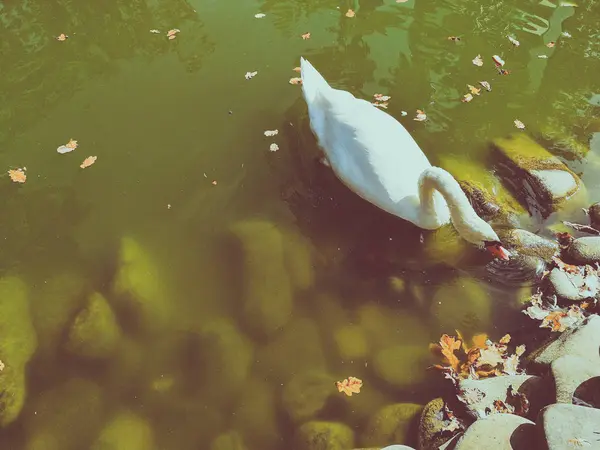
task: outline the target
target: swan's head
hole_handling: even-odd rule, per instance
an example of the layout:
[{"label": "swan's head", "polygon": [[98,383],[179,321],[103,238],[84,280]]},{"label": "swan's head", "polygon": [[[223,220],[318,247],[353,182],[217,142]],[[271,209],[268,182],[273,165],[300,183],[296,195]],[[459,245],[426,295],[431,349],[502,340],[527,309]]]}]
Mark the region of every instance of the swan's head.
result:
[{"label": "swan's head", "polygon": [[499,237],[493,229],[488,223],[477,217],[469,227],[461,226],[459,232],[466,240],[474,244],[478,247],[487,250],[493,257],[504,260],[510,260],[510,253],[503,247]]}]

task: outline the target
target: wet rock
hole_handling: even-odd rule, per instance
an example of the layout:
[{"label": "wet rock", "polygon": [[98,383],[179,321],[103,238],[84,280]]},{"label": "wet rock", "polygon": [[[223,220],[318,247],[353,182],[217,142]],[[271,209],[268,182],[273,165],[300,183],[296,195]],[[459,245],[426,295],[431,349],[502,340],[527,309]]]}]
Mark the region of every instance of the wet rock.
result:
[{"label": "wet rock", "polygon": [[284,386],[282,396],[282,403],[284,408],[294,423],[301,423],[315,416],[325,405],[329,397],[334,393],[332,389],[332,381],[335,377],[315,370],[302,373],[295,376]]},{"label": "wet rock", "polygon": [[542,217],[546,217],[556,210],[580,188],[580,178],[558,159],[524,133],[517,133],[505,138],[494,139],[493,144],[499,158],[498,171],[505,182],[521,202],[526,205],[530,212],[539,211]]},{"label": "wet rock", "polygon": [[134,413],[127,411],[123,411],[114,416],[103,429],[95,443],[91,446],[91,450],[151,450],[155,448],[152,428],[146,421]]},{"label": "wet rock", "polygon": [[563,333],[556,339],[548,343],[532,353],[527,359],[537,364],[546,366],[550,365],[553,361],[565,355],[578,356],[593,361],[600,359],[599,355],[600,343],[600,316],[592,315],[586,319],[578,328],[568,330]]},{"label": "wet rock", "polygon": [[210,450],[247,450],[242,437],[237,431],[230,431],[220,435],[213,440],[210,447]]},{"label": "wet rock", "polygon": [[25,425],[27,440],[24,450],[78,450],[89,447],[98,434],[102,425],[104,413],[104,407],[101,390],[97,385],[89,381],[81,379],[71,379],[59,386],[44,393],[36,399],[32,408],[36,413],[28,416]]},{"label": "wet rock", "polygon": [[459,277],[454,280],[439,287],[435,293],[431,305],[431,313],[437,320],[440,329],[444,332],[452,332],[457,329],[466,334],[474,334],[490,328],[491,316],[491,301],[487,292],[477,280],[469,277]]},{"label": "wet rock", "polygon": [[31,320],[27,286],[19,278],[10,276],[0,279],[0,358],[3,368],[0,372],[0,428],[5,427],[17,419],[23,407],[26,396],[26,389],[25,376],[26,366],[36,350],[37,342],[36,334]]},{"label": "wet rock", "polygon": [[264,381],[258,378],[252,378],[245,384],[245,388],[242,394],[239,398],[234,410],[232,427],[238,431],[243,437],[245,442],[251,443],[253,447],[267,450],[271,449],[275,450],[282,447],[281,434],[279,430],[275,397],[271,384]]},{"label": "wet rock", "polygon": [[383,446],[400,442],[406,442],[409,440],[415,440],[418,423],[418,419],[423,409],[422,405],[410,403],[399,403],[386,406],[381,409],[372,417],[363,433],[361,437],[361,444],[364,446]]},{"label": "wet rock", "polygon": [[91,295],[87,305],[76,317],[69,332],[66,344],[66,349],[73,354],[82,357],[92,359],[101,359],[110,357],[114,352],[121,337],[121,331],[114,314],[110,306],[102,294],[96,292]]},{"label": "wet rock", "polygon": [[600,202],[598,202],[591,205],[588,210],[588,214],[590,219],[591,225],[595,228],[600,229]]},{"label": "wet rock", "polygon": [[334,334],[334,338],[337,348],[338,353],[342,359],[347,360],[366,358],[369,350],[366,336],[362,328],[356,325],[346,325],[337,329]]},{"label": "wet rock", "polygon": [[295,449],[300,450],[346,450],[354,447],[354,438],[353,431],[347,426],[341,423],[318,421],[311,421],[304,424],[297,430],[294,438],[295,444]]},{"label": "wet rock", "polygon": [[423,410],[420,417],[418,431],[418,446],[419,450],[436,450],[453,436],[449,433],[442,433],[445,426],[443,419],[443,410],[445,402],[442,398],[436,398],[428,403]]},{"label": "wet rock", "polygon": [[590,264],[592,265],[600,261],[600,236],[589,236],[575,239],[567,249],[567,253],[577,264]]},{"label": "wet rock", "polygon": [[547,407],[541,412],[537,422],[538,426],[543,430],[549,450],[568,450],[577,447],[568,441],[578,439],[583,442],[579,446],[584,448],[588,447],[592,449],[598,448],[598,427],[600,423],[600,410],[586,407],[566,404],[554,404]]},{"label": "wet rock", "polygon": [[596,284],[595,289],[593,285],[588,287],[586,284],[586,278],[580,274],[568,274],[557,267],[550,272],[548,280],[554,289],[557,296],[568,301],[581,301],[596,295],[600,286],[600,282]]},{"label": "wet rock", "polygon": [[114,300],[117,308],[122,310],[126,315],[129,323],[135,322],[137,327],[145,331],[152,331],[163,328],[169,321],[173,311],[173,300],[169,296],[161,269],[150,253],[131,237],[122,237],[119,258],[118,272],[113,283]]},{"label": "wet rock", "polygon": [[247,220],[236,224],[231,227],[231,231],[238,241],[243,253],[243,290],[244,314],[247,324],[260,336],[265,337],[270,336],[284,326],[291,317],[293,305],[292,281],[285,266],[285,246],[284,237],[275,225],[269,222],[261,220]]},{"label": "wet rock", "polygon": [[497,413],[476,421],[466,430],[463,436],[459,439],[455,448],[457,450],[479,450],[483,449],[506,450],[525,450],[539,448],[535,426],[533,422],[517,415]]},{"label": "wet rock", "polygon": [[600,376],[600,359],[595,360],[569,355],[565,355],[552,362],[551,367],[555,382],[556,398],[556,403],[572,403],[574,393],[581,384],[592,378]]},{"label": "wet rock", "polygon": [[547,262],[552,261],[552,257],[560,250],[557,242],[551,240],[522,229],[502,229],[497,231],[501,241],[510,248],[514,248],[519,254],[537,257]]},{"label": "wet rock", "polygon": [[414,450],[413,448],[405,445],[391,445],[381,448],[381,447],[361,448],[357,448],[352,450]]},{"label": "wet rock", "polygon": [[409,345],[402,344],[382,349],[377,352],[373,360],[374,370],[378,377],[395,387],[399,388],[403,388],[419,382],[423,377],[423,372],[431,362],[431,354],[426,347],[415,345]]},{"label": "wet rock", "polygon": [[477,380],[466,379],[459,382],[459,387],[465,398],[471,399],[466,406],[468,413],[475,419],[483,415],[482,413],[487,409],[491,411],[495,411],[494,402],[496,400],[506,401],[507,397],[507,393],[510,386],[516,391],[525,395],[530,403],[530,408],[528,417],[535,418],[539,410],[553,401],[552,394],[552,387],[550,382],[541,377],[530,375],[507,375],[505,376],[488,378]]}]

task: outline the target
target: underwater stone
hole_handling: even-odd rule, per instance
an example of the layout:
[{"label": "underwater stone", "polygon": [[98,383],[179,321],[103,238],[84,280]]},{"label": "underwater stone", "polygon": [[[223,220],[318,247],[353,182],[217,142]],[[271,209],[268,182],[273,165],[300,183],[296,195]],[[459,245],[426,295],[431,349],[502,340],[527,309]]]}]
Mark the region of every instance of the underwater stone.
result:
[{"label": "underwater stone", "polygon": [[423,372],[431,358],[428,348],[418,345],[411,345],[401,344],[383,349],[376,353],[373,362],[375,373],[383,380],[395,387],[401,388],[409,386],[416,383],[423,378]]},{"label": "underwater stone", "polygon": [[24,282],[16,277],[11,276],[0,279],[0,359],[4,366],[0,373],[0,428],[9,425],[19,416],[25,402],[26,394],[25,372],[27,364],[35,352],[37,345],[36,334],[32,324],[28,299],[28,289]]},{"label": "underwater stone", "polygon": [[247,450],[242,437],[239,432],[235,431],[230,431],[220,435],[213,440],[210,447],[210,450]]},{"label": "underwater stone", "polygon": [[155,449],[152,428],[146,421],[137,415],[128,411],[123,411],[114,416],[103,429],[95,443],[92,445],[91,450],[150,450]]},{"label": "underwater stone", "polygon": [[346,450],[354,447],[354,436],[352,430],[345,424],[334,422],[313,421],[303,424],[296,432],[294,449],[299,450]]},{"label": "underwater stone", "polygon": [[366,446],[383,446],[401,442],[404,443],[409,440],[416,441],[416,432],[418,424],[418,418],[423,410],[423,406],[418,404],[410,403],[399,403],[386,406],[379,410],[371,419],[361,437],[361,445]]},{"label": "underwater stone", "polygon": [[88,448],[90,444],[97,435],[101,427],[104,414],[104,407],[101,390],[95,383],[82,379],[71,379],[56,387],[43,393],[34,402],[31,409],[37,413],[28,416],[25,423],[25,427],[27,439],[25,450],[77,450]]},{"label": "underwater stone", "polygon": [[104,296],[96,292],[91,295],[87,305],[76,317],[69,333],[66,345],[67,350],[76,355],[92,359],[100,359],[110,357],[114,352],[121,337],[121,331],[111,308]]},{"label": "underwater stone", "polygon": [[368,349],[368,343],[364,331],[360,326],[354,325],[346,325],[338,328],[334,333],[334,338],[337,348],[338,353],[342,359],[347,360],[361,359],[367,357]]},{"label": "underwater stone", "polygon": [[575,239],[567,249],[567,254],[579,264],[595,264],[596,262],[600,262],[600,236],[588,236]]},{"label": "underwater stone", "polygon": [[113,283],[114,298],[116,307],[123,310],[127,316],[137,321],[137,326],[145,330],[154,330],[162,328],[169,320],[173,311],[173,305],[167,294],[160,268],[149,253],[135,240],[130,237],[122,237],[121,242],[118,272]]},{"label": "underwater stone", "polygon": [[480,282],[470,277],[458,277],[452,281],[440,286],[434,294],[430,310],[432,314],[437,320],[441,331],[447,333],[457,329],[466,334],[472,333],[474,334],[489,329],[491,321],[491,301],[489,295]]},{"label": "underwater stone", "polygon": [[285,384],[282,395],[282,403],[284,408],[294,423],[301,423],[311,418],[319,412],[325,405],[328,399],[334,392],[332,389],[332,381],[334,377],[325,373],[313,370],[298,374]]},{"label": "underwater stone", "polygon": [[293,298],[292,283],[285,264],[284,236],[274,224],[261,220],[248,220],[234,224],[231,228],[231,232],[238,240],[243,252],[243,259],[244,313],[247,325],[262,337],[268,337],[283,327],[291,317],[293,306]]},{"label": "underwater stone", "polygon": [[306,290],[314,286],[315,276],[314,264],[312,260],[312,248],[309,242],[302,236],[292,231],[284,232],[284,260],[285,266],[289,274],[291,282],[296,289]]}]

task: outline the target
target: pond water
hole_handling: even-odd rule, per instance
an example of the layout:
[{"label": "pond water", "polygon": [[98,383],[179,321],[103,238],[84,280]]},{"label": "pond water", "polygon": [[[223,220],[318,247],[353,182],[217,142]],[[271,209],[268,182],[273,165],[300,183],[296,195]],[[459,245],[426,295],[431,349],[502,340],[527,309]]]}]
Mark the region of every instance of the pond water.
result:
[{"label": "pond water", "polygon": [[[303,55],[335,86],[369,100],[376,92],[391,96],[388,112],[400,120],[434,164],[450,168],[467,164],[484,173],[491,140],[515,131],[514,119],[523,121],[526,134],[570,141],[587,148],[598,112],[600,60],[600,6],[591,0],[577,2],[513,0],[494,2],[426,0],[276,0],[233,2],[209,0],[106,0],[102,2],[25,1],[0,4],[1,45],[0,112],[0,168],[26,168],[27,181],[21,185],[2,178],[2,272],[22,279],[28,289],[26,311],[15,315],[15,328],[36,330],[23,339],[26,357],[6,343],[0,344],[5,380],[19,380],[11,392],[26,396],[19,416],[0,431],[1,449],[84,449],[101,439],[121,441],[119,448],[195,449],[236,447],[234,435],[249,449],[293,448],[297,425],[310,418],[343,422],[354,431],[356,445],[385,445],[370,434],[369,419],[386,403],[424,403],[443,390],[441,375],[429,371],[428,343],[457,328],[467,334],[517,332],[524,320],[518,309],[519,288],[508,288],[487,279],[478,268],[489,260],[474,248],[432,243],[435,237],[365,204],[315,161],[318,154],[299,87],[288,82]],[[68,346],[73,324],[95,291],[114,312],[117,326],[92,330],[111,350],[91,357]],[[583,178],[592,201],[600,186],[600,142],[597,138],[585,158],[558,147],[554,151]],[[348,398],[337,392],[334,383],[350,375],[364,380],[362,393]],[[522,219],[525,228],[546,235],[556,216],[545,221]],[[465,104],[460,98],[482,80],[493,87]],[[502,75],[493,67],[492,55],[502,56],[510,75]],[[73,138],[78,149],[63,155],[55,150]],[[87,156],[98,156],[95,164],[82,170],[79,166]],[[413,120],[418,108],[428,114],[425,123]],[[485,63],[480,67],[471,62],[478,54]],[[263,131],[276,129],[278,135],[266,138]],[[180,29],[172,40],[165,34]],[[25,381],[9,373],[24,373]]]}]

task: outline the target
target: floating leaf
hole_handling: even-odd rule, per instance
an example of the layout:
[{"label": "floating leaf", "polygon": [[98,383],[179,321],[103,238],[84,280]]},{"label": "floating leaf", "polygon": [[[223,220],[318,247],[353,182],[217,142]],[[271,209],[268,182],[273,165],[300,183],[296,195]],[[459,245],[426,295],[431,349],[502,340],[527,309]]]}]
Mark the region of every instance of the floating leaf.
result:
[{"label": "floating leaf", "polygon": [[160,34],[161,32],[157,29],[152,29],[151,28],[150,33],[155,34]]},{"label": "floating leaf", "polygon": [[267,15],[263,13],[258,13],[253,17],[260,19],[261,18],[263,18]]},{"label": "floating leaf", "polygon": [[496,66],[501,67],[505,65],[505,61],[499,56],[497,55],[493,55],[492,58]]},{"label": "floating leaf", "polygon": [[514,38],[510,36],[507,36],[510,42],[516,47],[520,46],[520,42]]},{"label": "floating leaf", "polygon": [[307,40],[310,39],[311,35],[311,34],[312,33],[308,32],[301,35],[301,36],[303,40]]},{"label": "floating leaf", "polygon": [[269,148],[269,149],[271,152],[275,152],[279,150],[279,147],[276,143],[272,143]]},{"label": "floating leaf", "polygon": [[268,130],[264,131],[264,135],[268,137],[274,136],[278,134],[280,132],[276,129],[274,130]]},{"label": "floating leaf", "polygon": [[447,39],[454,42],[457,42],[461,40],[461,38],[456,36],[449,36]]},{"label": "floating leaf", "polygon": [[248,80],[249,80],[256,76],[258,72],[256,71],[252,72],[247,72],[245,75],[245,79]]},{"label": "floating leaf", "polygon": [[301,67],[296,67],[292,70],[299,73],[301,72]]},{"label": "floating leaf", "polygon": [[416,110],[417,114],[416,117],[413,119],[416,121],[424,121],[428,118],[427,117],[424,111],[418,109]]},{"label": "floating leaf", "polygon": [[511,338],[510,334],[506,334],[500,339],[499,344],[504,345],[508,344],[510,342]]},{"label": "floating leaf", "polygon": [[86,168],[92,165],[96,162],[97,158],[97,156],[89,156],[84,160],[80,166],[82,168]]},{"label": "floating leaf", "polygon": [[480,54],[478,54],[472,61],[473,64],[480,67],[483,66],[484,63],[482,59]]},{"label": "floating leaf", "polygon": [[346,12],[345,16],[349,18],[351,18],[355,17],[355,12],[351,9],[350,9]]},{"label": "floating leaf", "polygon": [[481,88],[477,88],[471,85],[467,85],[469,89],[471,94],[476,95],[480,95]]},{"label": "floating leaf", "polygon": [[461,100],[463,102],[467,103],[473,100],[473,95],[469,93],[466,93]]},{"label": "floating leaf", "polygon": [[296,85],[302,84],[302,78],[296,77],[289,79],[289,84]]},{"label": "floating leaf", "polygon": [[25,172],[25,168],[19,168],[15,169],[12,169],[8,171],[9,176],[13,182],[18,183],[25,183],[27,178]]},{"label": "floating leaf", "polygon": [[391,98],[391,96],[389,96],[381,94],[376,93],[374,96],[375,100],[380,101],[381,101],[385,102],[390,100]]},{"label": "floating leaf", "polygon": [[516,349],[515,351],[516,355],[520,357],[521,356],[525,353],[526,349],[526,346],[524,345],[519,345]]},{"label": "floating leaf", "polygon": [[69,36],[68,36],[64,34],[60,34],[60,35],[56,37],[56,40],[60,41],[63,42],[61,41],[66,41],[66,38],[67,40]]},{"label": "floating leaf", "polygon": [[553,41],[551,41],[546,44],[546,45],[548,48],[552,48],[555,47],[556,43]]},{"label": "floating leaf", "polygon": [[515,126],[519,129],[525,129],[525,126],[523,122],[517,119],[515,119],[514,122]]},{"label": "floating leaf", "polygon": [[339,392],[342,392],[349,396],[360,393],[360,390],[363,384],[362,380],[354,377],[350,377],[341,381],[337,381],[336,386]]},{"label": "floating leaf", "polygon": [[0,360],[0,372],[4,370],[5,366],[3,362]]},{"label": "floating leaf", "polygon": [[490,84],[486,81],[480,81],[479,84],[488,91],[491,91],[492,89]]}]

